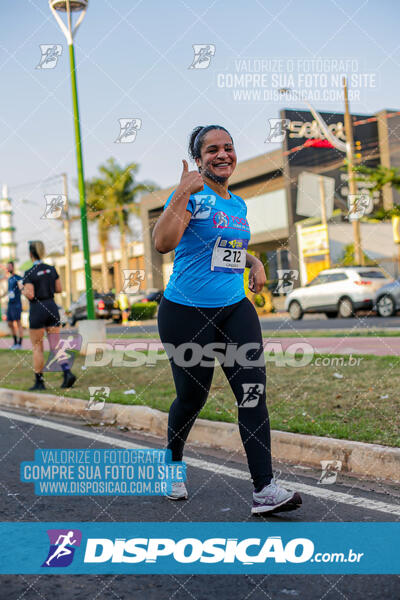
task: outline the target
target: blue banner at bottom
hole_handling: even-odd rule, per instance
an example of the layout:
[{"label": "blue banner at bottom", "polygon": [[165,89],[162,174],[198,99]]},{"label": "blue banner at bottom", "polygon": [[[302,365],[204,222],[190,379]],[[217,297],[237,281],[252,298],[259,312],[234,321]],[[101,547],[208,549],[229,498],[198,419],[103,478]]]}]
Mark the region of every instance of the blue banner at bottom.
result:
[{"label": "blue banner at bottom", "polygon": [[0,574],[252,574],[400,574],[400,561],[398,547],[400,536],[400,522],[374,523],[353,522],[301,523],[173,522],[60,522],[56,523],[2,522],[0,526],[0,534],[3,541],[0,551]]}]

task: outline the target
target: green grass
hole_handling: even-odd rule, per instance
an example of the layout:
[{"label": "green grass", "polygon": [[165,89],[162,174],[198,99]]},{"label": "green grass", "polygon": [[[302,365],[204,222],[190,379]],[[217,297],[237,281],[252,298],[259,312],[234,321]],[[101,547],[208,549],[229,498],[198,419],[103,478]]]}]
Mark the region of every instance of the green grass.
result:
[{"label": "green grass", "polygon": [[[400,447],[400,358],[393,356],[382,357],[362,356],[358,366],[317,366],[312,363],[302,367],[278,366],[279,362],[267,362],[267,399],[272,429],[374,443]],[[144,405],[167,412],[175,396],[175,390],[168,360],[157,362],[155,366],[127,367],[110,366],[81,368],[85,359],[77,354],[73,369],[78,378],[75,387],[65,393],[65,397],[89,398],[88,386],[110,386],[109,402]],[[0,387],[26,390],[33,382],[30,352],[0,350]],[[219,365],[216,369],[208,401],[200,415],[202,418],[220,421],[236,422],[237,414],[234,397]],[[48,393],[60,394],[61,373],[46,373],[45,378]],[[124,395],[124,391],[133,388],[137,391],[136,395]],[[336,378],[333,373],[342,373],[343,379]]]}]

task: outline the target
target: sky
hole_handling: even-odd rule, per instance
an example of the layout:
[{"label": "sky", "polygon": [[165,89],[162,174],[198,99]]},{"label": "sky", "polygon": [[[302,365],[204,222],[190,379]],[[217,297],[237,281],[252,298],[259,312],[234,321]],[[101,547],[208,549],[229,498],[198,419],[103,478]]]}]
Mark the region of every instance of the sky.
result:
[{"label": "sky", "polygon": [[[400,7],[398,0],[261,0],[205,0],[199,3],[192,0],[90,0],[87,14],[75,38],[75,47],[83,145],[85,179],[95,176],[99,165],[112,156],[122,165],[134,162],[140,164],[138,179],[166,187],[177,184],[182,170],[181,158],[187,158],[187,143],[190,132],[196,125],[219,124],[227,128],[233,137],[239,162],[278,148],[268,141],[269,119],[278,118],[281,108],[306,108],[300,94],[319,110],[343,112],[343,100],[338,82],[344,73],[350,77],[351,112],[359,114],[370,114],[382,109],[400,109],[400,42],[398,34]],[[49,9],[47,0],[1,0],[0,74],[1,78],[0,142],[1,148],[0,183],[7,183],[13,205],[18,259],[27,260],[26,241],[34,237],[44,241],[49,252],[63,249],[62,222],[43,218],[47,194],[62,193],[60,173],[67,172],[70,200],[78,199],[68,49],[67,43]],[[120,133],[120,119],[139,119],[135,140],[128,138],[128,143],[116,143]],[[60,53],[53,68],[39,68],[43,45],[58,45]],[[208,58],[201,61],[195,45],[208,47]],[[98,248],[96,229],[90,228],[90,243],[93,250]],[[80,243],[80,225],[74,224],[72,238]],[[139,228],[132,222],[132,240],[140,237]],[[290,88],[293,96],[278,94],[279,88]],[[118,246],[118,236],[114,233],[110,239],[113,246]]]}]

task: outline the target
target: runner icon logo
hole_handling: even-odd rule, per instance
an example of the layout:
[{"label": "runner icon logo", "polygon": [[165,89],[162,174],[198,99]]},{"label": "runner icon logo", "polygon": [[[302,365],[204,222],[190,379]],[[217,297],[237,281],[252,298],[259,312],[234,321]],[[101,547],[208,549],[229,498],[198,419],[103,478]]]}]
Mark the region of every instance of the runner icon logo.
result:
[{"label": "runner icon logo", "polygon": [[348,205],[348,217],[349,221],[354,221],[358,220],[363,216],[372,212],[374,205],[373,200],[369,194],[349,194],[347,203]]},{"label": "runner icon logo", "polygon": [[195,195],[194,197],[196,204],[194,211],[191,218],[194,219],[207,219],[210,215],[211,209],[215,204],[216,200],[215,196],[209,195]]},{"label": "runner icon logo", "polygon": [[212,58],[215,54],[216,48],[214,44],[193,44],[194,57],[189,69],[203,69],[208,68]]},{"label": "runner icon logo", "polygon": [[66,567],[70,565],[74,557],[75,549],[80,546],[82,538],[82,534],[80,530],[56,529],[46,530],[50,541],[50,546],[46,560],[41,566],[44,567]]},{"label": "runner icon logo", "polygon": [[299,276],[299,272],[297,270],[287,269],[277,269],[278,281],[275,289],[275,293],[286,294],[292,291],[294,286],[294,282],[298,280]]},{"label": "runner icon logo", "polygon": [[49,194],[45,195],[46,204],[45,211],[41,218],[42,219],[59,219],[65,216],[65,213],[63,213],[63,209],[65,209],[67,198],[65,195]]},{"label": "runner icon logo", "polygon": [[138,129],[141,129],[142,121],[140,118],[119,118],[120,131],[118,136],[114,143],[131,143],[135,141]]},{"label": "runner icon logo", "polygon": [[264,385],[260,383],[253,384],[242,384],[243,388],[243,396],[242,401],[237,405],[241,408],[245,407],[250,408],[257,406],[261,396],[264,391]]},{"label": "runner icon logo", "polygon": [[289,119],[269,118],[269,127],[270,129],[269,134],[264,143],[282,143],[286,136],[287,131],[290,124]]},{"label": "runner icon logo", "polygon": [[51,350],[43,370],[46,372],[59,372],[63,370],[63,365],[67,365],[69,369],[71,369],[75,358],[75,353],[80,350],[82,342],[82,336],[78,334],[72,334],[65,332],[59,333],[48,333],[48,339]]},{"label": "runner icon logo", "polygon": [[128,294],[134,294],[139,292],[140,287],[141,283],[145,278],[145,271],[142,269],[130,270],[132,269],[123,269],[124,282],[123,285],[123,291]]},{"label": "runner icon logo", "polygon": [[104,407],[107,398],[109,398],[110,392],[110,387],[106,386],[89,386],[89,392],[90,398],[87,406],[87,410],[102,410]]},{"label": "runner icon logo", "polygon": [[62,46],[53,44],[41,44],[40,46],[41,56],[39,64],[36,67],[36,69],[51,69],[55,68],[58,62],[58,58],[62,53]]},{"label": "runner icon logo", "polygon": [[322,471],[318,484],[328,485],[332,485],[336,482],[338,473],[342,467],[342,461],[338,460],[321,460],[320,462]]}]

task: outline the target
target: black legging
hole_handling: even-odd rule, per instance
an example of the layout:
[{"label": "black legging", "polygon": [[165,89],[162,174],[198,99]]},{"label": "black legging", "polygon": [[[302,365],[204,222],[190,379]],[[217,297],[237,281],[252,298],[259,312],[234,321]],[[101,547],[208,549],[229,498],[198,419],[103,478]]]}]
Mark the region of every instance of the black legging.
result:
[{"label": "black legging", "polygon": [[[161,342],[165,345],[172,369],[177,395],[170,408],[168,424],[168,447],[172,452],[172,461],[182,461],[184,445],[194,421],[203,407],[207,399],[212,380],[215,360],[211,357],[212,366],[200,366],[199,361],[193,366],[184,366],[179,358],[183,352],[176,353],[166,346],[171,343],[176,349],[181,344],[192,342],[201,346],[215,342],[223,342],[240,346],[251,343],[257,346],[247,350],[246,359],[250,366],[243,366],[243,361],[236,362],[234,358],[221,365],[237,400],[239,429],[254,486],[257,491],[269,483],[272,477],[270,427],[265,393],[266,379],[263,345],[260,323],[255,308],[247,297],[230,306],[218,308],[202,308],[187,306],[170,301],[163,297],[158,312],[158,325]],[[250,388],[259,392],[259,397],[246,393]],[[189,362],[191,352],[187,351],[183,358]],[[249,406],[240,406],[244,402],[248,402]]]}]

